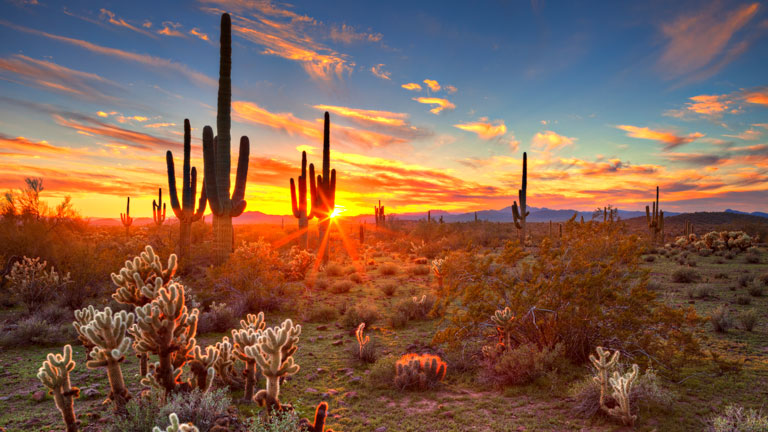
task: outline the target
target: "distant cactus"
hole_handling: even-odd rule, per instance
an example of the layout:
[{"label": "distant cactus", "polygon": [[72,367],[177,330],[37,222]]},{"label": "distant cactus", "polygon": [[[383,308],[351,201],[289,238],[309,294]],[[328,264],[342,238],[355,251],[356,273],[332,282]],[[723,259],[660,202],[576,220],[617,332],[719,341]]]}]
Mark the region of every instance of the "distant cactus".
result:
[{"label": "distant cactus", "polygon": [[360,224],[359,227],[359,241],[360,245],[363,245],[364,244],[365,232],[365,226],[362,224]]},{"label": "distant cactus", "polygon": [[376,226],[384,226],[386,221],[385,214],[385,210],[383,205],[381,205],[381,201],[379,199],[378,206],[374,206],[375,214],[375,222]]},{"label": "distant cactus", "polygon": [[280,411],[284,409],[279,400],[280,382],[285,377],[296,374],[300,369],[299,365],[294,363],[293,355],[298,348],[297,344],[301,333],[301,326],[293,324],[290,319],[286,319],[280,326],[269,328],[260,333],[256,346],[245,347],[245,351],[251,357],[255,357],[258,364],[266,380],[266,389],[259,391],[253,398],[260,406],[266,407],[267,412]]},{"label": "distant cactus", "polygon": [[166,157],[169,191],[172,209],[179,222],[179,259],[183,262],[189,258],[191,241],[191,227],[193,222],[200,220],[204,213],[206,207],[207,199],[204,178],[203,180],[197,210],[195,210],[195,200],[197,193],[197,169],[191,166],[190,160],[191,156],[191,129],[189,119],[184,119],[184,141],[182,193],[182,201],[180,202],[178,196],[173,155],[169,149],[166,153]]},{"label": "distant cactus", "polygon": [[505,349],[510,349],[512,346],[514,325],[516,324],[515,317],[509,307],[506,307],[502,310],[496,310],[494,314],[491,318],[491,321],[495,324],[501,340],[500,341],[503,345]]},{"label": "distant cactus", "polygon": [[686,237],[690,237],[691,234],[694,234],[693,225],[690,221],[686,220],[685,223],[684,234]]},{"label": "distant cactus", "polygon": [[[81,339],[87,339],[89,345],[93,347],[90,352],[90,360],[85,364],[90,370],[106,366],[110,389],[108,399],[112,401],[115,411],[121,412],[130,398],[130,394],[126,388],[120,364],[125,359],[125,355],[130,348],[132,341],[127,335],[127,331],[134,323],[135,314],[124,311],[114,313],[110,307],[106,307],[103,311],[96,311],[91,307],[75,312],[75,316],[81,318],[72,323]],[[88,323],[82,324],[82,319],[90,315],[91,319]]]},{"label": "distant cactus", "polygon": [[130,227],[133,223],[133,219],[130,215],[130,197],[127,197],[126,213],[121,213],[120,216],[121,222],[125,228],[126,232],[126,237],[129,237],[129,233]]},{"label": "distant cactus", "polygon": [[166,205],[162,201],[162,189],[158,187],[158,201],[153,200],[153,220],[155,224],[159,227],[164,223],[166,216]]},{"label": "distant cactus", "polygon": [[323,149],[323,156],[322,175],[318,175],[315,179],[315,171],[314,164],[310,164],[310,190],[312,205],[311,216],[318,218],[318,224],[320,244],[320,248],[325,250],[319,250],[317,254],[323,256],[322,263],[324,265],[328,263],[330,251],[330,217],[335,208],[336,180],[336,169],[330,170],[330,124],[329,113],[325,111],[324,118]]},{"label": "distant cactus", "polygon": [[323,401],[317,405],[313,423],[310,423],[309,419],[303,419],[300,421],[300,425],[303,429],[302,430],[309,432],[335,432],[331,429],[325,429],[325,423],[327,415],[328,410],[328,406],[327,402]]},{"label": "distant cactus", "polygon": [[652,210],[646,205],[646,217],[651,236],[651,240],[654,244],[659,242],[660,239],[663,244],[664,236],[664,213],[660,210],[659,203],[659,188],[657,185],[656,190],[656,201],[652,203],[653,208]]},{"label": "distant cactus", "polygon": [[216,374],[215,376],[218,381],[227,386],[231,387],[242,387],[243,383],[242,377],[237,371],[235,366],[237,358],[235,357],[232,344],[228,336],[224,336],[221,341],[216,343],[215,346],[219,354],[213,365]]},{"label": "distant cactus", "polygon": [[233,250],[234,242],[234,233],[231,218],[240,216],[248,205],[244,199],[247,179],[250,147],[248,137],[241,137],[234,191],[230,198],[231,138],[231,19],[228,13],[223,13],[221,19],[220,54],[217,117],[217,135],[214,139],[213,131],[210,126],[205,126],[203,133],[204,179],[209,206],[214,216],[213,226],[214,238],[214,258],[217,264],[221,264],[226,261]]},{"label": "distant cactus", "polygon": [[444,269],[445,265],[445,259],[435,259],[432,261],[431,268],[433,273],[438,283],[438,288],[442,290],[443,286]]},{"label": "distant cactus", "polygon": [[37,374],[38,379],[49,389],[49,393],[53,395],[54,401],[56,406],[60,412],[66,425],[67,432],[77,432],[78,428],[78,423],[74,409],[74,399],[79,397],[80,391],[77,387],[72,387],[70,383],[70,372],[75,368],[76,364],[72,359],[72,347],[66,344],[63,349],[63,354],[55,354],[49,353],[46,360],[44,361]]},{"label": "distant cactus", "polygon": [[171,424],[164,430],[159,427],[155,426],[151,432],[199,432],[199,429],[191,423],[181,424],[176,413],[171,413],[169,416],[169,420]]},{"label": "distant cactus", "polygon": [[298,219],[299,230],[301,234],[299,244],[302,249],[308,249],[308,222],[314,215],[311,210],[307,212],[307,162],[306,151],[302,151],[301,174],[297,179],[298,185],[298,196],[297,198],[296,185],[293,178],[290,179],[290,185],[293,216]]},{"label": "distant cactus", "polygon": [[433,387],[443,380],[446,374],[447,366],[445,362],[438,356],[430,354],[419,354],[411,353],[403,356],[396,362],[396,368],[395,385],[401,389],[417,389],[422,390]]},{"label": "distant cactus", "polygon": [[360,323],[355,332],[356,338],[359,346],[359,350],[358,357],[363,360],[364,348],[369,342],[369,336],[364,336],[365,322]]},{"label": "distant cactus", "polygon": [[524,151],[523,158],[522,187],[519,190],[519,197],[520,205],[518,206],[517,201],[513,202],[512,210],[514,223],[520,232],[520,241],[521,245],[525,245],[526,235],[526,220],[528,215],[530,214],[527,210],[527,153]]},{"label": "distant cactus", "polygon": [[179,378],[182,366],[191,358],[196,342],[195,338],[199,311],[195,307],[190,312],[185,305],[185,291],[183,285],[173,282],[166,287],[160,288],[155,299],[150,303],[136,309],[136,323],[132,326],[130,333],[135,339],[134,347],[138,353],[157,355],[159,361],[150,367],[151,373],[146,378],[142,380],[142,384],[149,385],[163,389],[167,394],[173,392],[180,383]]}]

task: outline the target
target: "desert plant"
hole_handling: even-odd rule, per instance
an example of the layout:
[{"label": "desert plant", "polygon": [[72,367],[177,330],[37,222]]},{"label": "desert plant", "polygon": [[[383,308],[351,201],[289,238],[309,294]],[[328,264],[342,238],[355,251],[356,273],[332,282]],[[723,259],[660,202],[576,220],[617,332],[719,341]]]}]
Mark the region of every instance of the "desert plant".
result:
[{"label": "desert plant", "polygon": [[126,209],[126,213],[120,213],[121,224],[125,227],[126,237],[128,238],[130,234],[130,227],[133,223],[133,219],[130,215],[130,197],[127,197]]},{"label": "desert plant", "polygon": [[389,354],[378,359],[371,367],[370,373],[365,376],[365,385],[371,388],[384,389],[390,389],[393,387],[396,374],[396,364],[399,358],[392,354]]},{"label": "desert plant", "polygon": [[717,332],[727,332],[732,326],[732,321],[725,306],[721,305],[713,311],[709,317],[709,320],[712,325],[713,329]]},{"label": "desert plant", "polygon": [[15,328],[9,329],[4,329],[0,334],[0,347],[11,347],[32,345],[43,346],[51,346],[58,345],[73,340],[76,336],[72,330],[71,325],[67,324],[59,325],[50,323],[36,314],[22,319],[17,322]]},{"label": "desert plant", "polygon": [[211,332],[218,332],[216,333],[226,332],[237,324],[237,320],[234,313],[233,308],[225,303],[218,303],[214,301],[210,306],[208,310],[201,313],[198,324],[198,334],[203,334]]},{"label": "desert plant", "polygon": [[360,323],[364,323],[368,326],[370,326],[378,321],[381,317],[381,315],[375,304],[363,303],[356,303],[345,312],[341,323],[348,329],[356,328]]},{"label": "desert plant", "polygon": [[745,262],[749,264],[758,264],[761,262],[760,257],[758,254],[754,253],[747,253],[745,256]]},{"label": "desert plant", "polygon": [[756,310],[750,309],[742,312],[738,315],[738,319],[741,324],[743,329],[750,332],[752,331],[757,323],[758,319],[758,315]]},{"label": "desert plant", "polygon": [[768,416],[764,415],[759,411],[752,409],[746,409],[740,406],[730,405],[725,408],[724,414],[714,417],[711,421],[711,425],[708,430],[710,432],[765,432],[768,428]]},{"label": "desert plant", "polygon": [[351,274],[350,273],[349,279],[350,281],[355,283],[358,284],[362,283],[363,280],[361,274],[356,272]]},{"label": "desert plant", "polygon": [[234,248],[234,233],[231,218],[240,216],[248,205],[244,199],[247,179],[250,147],[248,137],[241,137],[239,151],[237,171],[234,189],[230,198],[231,138],[231,57],[232,50],[231,39],[231,19],[229,14],[223,13],[221,19],[219,78],[217,108],[217,131],[215,139],[211,126],[206,126],[203,130],[204,182],[210,210],[213,214],[213,230],[214,238],[213,247],[215,260],[219,265],[226,261]]},{"label": "desert plant", "polygon": [[382,293],[388,297],[392,297],[396,292],[398,287],[397,283],[393,281],[385,281],[380,287]]},{"label": "desert plant", "polygon": [[256,347],[258,340],[266,325],[264,321],[264,315],[261,311],[258,315],[248,315],[246,320],[241,322],[241,328],[236,330],[232,330],[233,352],[234,356],[240,360],[245,364],[244,374],[245,378],[245,389],[244,398],[249,400],[253,397],[256,380],[256,368],[258,351],[248,349]]},{"label": "desert plant", "polygon": [[741,295],[736,298],[736,303],[740,305],[747,305],[751,304],[752,299],[748,296]]},{"label": "desert plant", "polygon": [[523,156],[522,183],[521,189],[519,189],[518,194],[520,205],[518,206],[517,201],[513,202],[512,209],[514,223],[520,233],[519,237],[520,245],[524,244],[527,238],[526,231],[526,220],[530,213],[527,209],[527,153],[524,151]]},{"label": "desert plant", "polygon": [[260,334],[255,346],[244,347],[248,357],[254,357],[266,379],[266,388],[256,393],[254,399],[260,406],[266,407],[267,412],[280,411],[290,406],[283,407],[279,400],[280,380],[288,376],[296,374],[300,369],[299,365],[294,363],[293,355],[298,348],[297,344],[301,333],[301,326],[293,324],[290,319],[286,319],[280,326],[266,329]]},{"label": "desert plant", "polygon": [[682,268],[675,270],[672,275],[672,281],[676,283],[689,283],[693,282],[698,281],[700,277],[699,273],[695,270],[688,268]]},{"label": "desert plant", "polygon": [[307,210],[307,160],[306,151],[302,151],[301,174],[298,178],[298,199],[297,201],[296,186],[293,178],[290,179],[290,184],[292,208],[293,216],[298,219],[298,225],[300,233],[299,245],[301,249],[308,250],[308,220],[315,216],[312,209]]},{"label": "desert plant", "polygon": [[396,263],[389,262],[381,265],[379,269],[380,274],[383,275],[388,276],[392,276],[398,274],[400,269],[399,268]]},{"label": "desert plant", "polygon": [[153,428],[152,432],[199,432],[199,430],[194,424],[190,423],[180,424],[178,417],[176,413],[171,413],[169,416],[170,425],[164,430],[157,426]]},{"label": "desert plant", "polygon": [[331,429],[325,429],[325,424],[328,408],[327,402],[322,401],[324,402],[320,402],[316,408],[314,419],[311,423],[309,419],[302,419],[300,422],[301,427],[308,432],[335,432]]},{"label": "desert plant", "polygon": [[251,432],[292,432],[304,430],[299,417],[295,412],[289,411],[285,411],[281,412],[273,412],[268,416],[263,417],[259,416],[252,419],[252,422],[248,430]]},{"label": "desert plant", "polygon": [[10,272],[6,277],[9,283],[9,291],[28,308],[29,312],[33,313],[51,302],[66,285],[71,283],[70,273],[60,274],[52,267],[46,271],[47,262],[36,258],[31,258],[24,256],[22,260],[14,263]]},{"label": "desert plant", "polygon": [[245,372],[236,370],[236,362],[237,358],[234,352],[233,346],[228,336],[224,336],[221,341],[216,343],[215,347],[219,354],[213,365],[215,372],[215,379],[224,385],[235,388],[239,388],[243,386],[243,376]]},{"label": "desert plant", "polygon": [[288,255],[288,264],[286,270],[286,276],[288,280],[295,281],[304,280],[307,273],[315,262],[315,255],[303,249],[293,246]]},{"label": "desert plant", "polygon": [[[180,422],[189,422],[194,424],[203,431],[217,431],[232,430],[219,424],[223,419],[227,419],[231,415],[228,411],[232,403],[228,393],[227,389],[219,389],[206,392],[196,389],[191,391],[175,393],[159,411],[159,417],[164,420],[172,413],[176,413]],[[163,421],[159,424],[164,427],[167,423]]]},{"label": "desert plant", "polygon": [[[432,261],[431,268],[434,275],[438,283],[438,289],[442,290],[443,286],[444,267],[445,261],[444,259],[436,259]],[[522,203],[522,198],[521,201]]]},{"label": "desert plant", "polygon": [[358,344],[358,358],[362,361],[368,363],[374,363],[376,360],[375,348],[373,343],[370,343],[370,337],[364,335],[365,323],[360,323],[355,332],[356,337]]},{"label": "desert plant", "polygon": [[703,284],[699,284],[688,289],[688,296],[693,299],[700,299],[707,298],[712,296],[712,289],[709,285]]},{"label": "desert plant", "polygon": [[197,210],[195,210],[195,201],[197,193],[197,167],[190,167],[191,147],[191,129],[189,119],[184,119],[184,126],[182,198],[180,203],[178,196],[173,155],[169,149],[166,153],[166,158],[169,192],[173,213],[179,221],[179,257],[182,262],[189,259],[190,253],[192,223],[201,219],[207,204],[207,199],[205,185],[202,185]]},{"label": "desert plant", "polygon": [[743,274],[739,276],[738,281],[739,286],[743,287],[747,287],[753,279],[753,276],[749,274]]},{"label": "desert plant", "polygon": [[320,241],[320,245],[318,253],[322,258],[323,264],[327,264],[330,256],[330,220],[335,208],[336,180],[336,169],[330,170],[330,124],[329,113],[325,111],[324,116],[323,143],[323,153],[322,174],[315,177],[315,173],[314,164],[310,164],[310,192],[312,204],[311,215],[318,219],[318,230]]},{"label": "desert plant", "polygon": [[346,293],[350,291],[354,287],[354,283],[349,280],[339,280],[335,282],[331,286],[329,290],[331,293],[338,294]]},{"label": "desert plant", "polygon": [[444,378],[446,373],[447,367],[446,363],[438,356],[431,354],[419,354],[411,353],[403,356],[397,361],[396,366],[395,384],[400,390],[409,389],[423,390],[434,387],[440,383]]},{"label": "desert plant", "polygon": [[614,372],[609,382],[613,391],[612,396],[618,405],[607,410],[607,413],[613,417],[619,419],[625,426],[633,426],[637,416],[631,413],[630,398],[631,389],[638,375],[639,369],[638,364],[632,364],[632,371],[620,376],[619,372]]},{"label": "desert plant", "polygon": [[325,266],[325,272],[326,276],[335,277],[343,276],[344,274],[344,268],[339,264],[335,263],[331,263]]},{"label": "desert plant", "polygon": [[65,345],[63,349],[63,354],[48,354],[37,374],[38,379],[47,387],[54,398],[55,405],[60,412],[65,423],[67,432],[75,432],[79,429],[74,409],[74,399],[79,397],[80,390],[76,387],[72,387],[70,383],[70,372],[75,368],[76,364],[72,359],[72,349],[70,345]]},{"label": "desert plant", "polygon": [[219,353],[218,349],[214,346],[206,346],[204,353],[199,345],[195,345],[192,354],[188,362],[192,376],[187,383],[189,388],[206,392],[210,389],[215,377],[215,370],[214,365],[218,359]]},{"label": "desert plant", "polygon": [[499,386],[512,385],[520,385],[530,383],[546,373],[555,369],[564,352],[562,344],[551,347],[540,347],[532,343],[524,343],[520,345],[508,348],[491,356],[486,355],[483,361],[484,368],[481,375],[485,382]]},{"label": "desert plant", "polygon": [[749,294],[750,295],[754,297],[761,297],[763,294],[764,287],[756,281],[753,281],[753,282],[749,284],[747,290]]},{"label": "desert plant", "polygon": [[162,189],[158,187],[158,201],[153,200],[153,212],[152,210],[154,224],[159,227],[164,223],[166,216],[166,205],[162,201]]},{"label": "desert plant", "polygon": [[334,306],[327,304],[321,303],[309,308],[307,308],[306,313],[305,320],[309,322],[328,322],[334,320],[338,315],[338,311]]}]

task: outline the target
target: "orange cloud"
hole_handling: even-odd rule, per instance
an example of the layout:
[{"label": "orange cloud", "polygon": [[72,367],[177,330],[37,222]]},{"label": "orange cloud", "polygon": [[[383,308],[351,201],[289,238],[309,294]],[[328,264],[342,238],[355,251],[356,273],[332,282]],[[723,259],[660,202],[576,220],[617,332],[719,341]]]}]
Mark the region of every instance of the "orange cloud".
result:
[{"label": "orange cloud", "polygon": [[419,97],[412,99],[422,104],[437,105],[429,111],[436,115],[445,110],[451,110],[455,109],[455,105],[446,99],[441,98],[427,97]]},{"label": "orange cloud", "polygon": [[406,84],[402,84],[401,87],[408,90],[413,91],[421,91],[422,89],[421,85],[417,83],[408,83]]},{"label": "orange cloud", "polygon": [[434,92],[440,91],[441,87],[439,83],[436,80],[426,79],[423,82],[427,85],[430,90]]},{"label": "orange cloud", "polygon": [[61,155],[71,153],[72,149],[52,145],[44,140],[35,142],[24,137],[10,137],[0,133],[0,154],[7,155],[22,155],[38,157],[42,154],[53,155]]},{"label": "orange cloud", "polygon": [[680,76],[698,71],[703,78],[715,72],[745,50],[747,42],[743,40],[730,44],[731,40],[736,32],[742,29],[755,15],[759,8],[759,3],[745,4],[732,11],[724,11],[716,2],[712,7],[702,10],[698,10],[691,14],[680,16],[673,21],[662,26],[662,32],[668,41],[659,63],[666,73],[672,76]]},{"label": "orange cloud", "polygon": [[534,148],[547,152],[549,152],[560,149],[564,147],[572,145],[575,139],[567,136],[560,135],[553,131],[549,131],[540,132],[535,134],[532,140],[532,144]]},{"label": "orange cloud", "polygon": [[687,109],[699,114],[712,116],[720,114],[728,110],[732,103],[731,101],[725,100],[724,101],[723,96],[713,95],[701,95],[689,98],[694,102],[687,103]]},{"label": "orange cloud", "polygon": [[178,37],[186,37],[184,33],[181,32],[177,29],[182,27],[181,23],[177,23],[170,21],[164,21],[163,24],[163,28],[156,33],[167,36]]},{"label": "orange cloud", "polygon": [[196,28],[194,28],[188,32],[190,34],[197,37],[202,40],[206,41],[210,41],[209,37],[207,34],[203,33],[199,30]]},{"label": "orange cloud", "polygon": [[383,70],[384,64],[380,64],[373,66],[371,69],[372,74],[380,79],[391,80],[391,73]]},{"label": "orange cloud", "polygon": [[497,120],[490,123],[487,118],[481,118],[480,121],[452,125],[455,127],[462,130],[475,133],[482,139],[488,140],[507,134],[507,128],[502,120]]},{"label": "orange cloud", "polygon": [[100,121],[90,117],[75,114],[59,113],[54,113],[53,117],[56,123],[62,126],[86,133],[111,139],[138,149],[155,151],[180,148],[182,144],[144,133],[126,129]]},{"label": "orange cloud", "polygon": [[744,100],[749,103],[756,104],[764,105],[768,106],[768,88],[762,88],[749,91],[744,94]]},{"label": "orange cloud", "polygon": [[117,26],[126,28],[131,30],[151,37],[155,37],[154,35],[147,31],[140,28],[134,26],[128,23],[122,18],[117,18],[114,13],[102,7],[100,10],[101,18],[106,17],[108,22],[112,24]]},{"label": "orange cloud", "polygon": [[142,125],[145,127],[150,128],[160,128],[176,126],[176,124],[174,123],[165,122],[161,123],[154,123]]},{"label": "orange cloud", "polygon": [[617,128],[627,132],[627,136],[640,139],[654,140],[665,144],[665,149],[669,150],[678,146],[692,142],[704,136],[705,135],[697,132],[685,136],[681,136],[674,133],[673,132],[653,130],[647,127],[639,127],[628,125],[618,125]]},{"label": "orange cloud", "polygon": [[218,83],[213,79],[182,64],[165,59],[143,54],[139,54],[102,46],[98,45],[82,40],[56,35],[41,31],[13,24],[6,21],[0,20],[0,24],[13,29],[27,33],[42,36],[50,39],[69,44],[74,45],[92,52],[139,63],[156,68],[165,72],[174,72],[184,76],[194,82],[208,86],[214,86]]},{"label": "orange cloud", "polygon": [[763,135],[762,131],[751,129],[749,129],[739,134],[732,135],[726,134],[722,135],[728,137],[737,138],[741,140],[757,140]]},{"label": "orange cloud", "polygon": [[458,90],[455,86],[451,85],[448,85],[444,87],[445,89],[449,94],[453,94],[457,92]]},{"label": "orange cloud", "polygon": [[378,124],[388,126],[405,126],[409,114],[375,110],[356,109],[345,107],[325,105],[315,105],[314,108],[326,111],[362,122],[366,124]]}]

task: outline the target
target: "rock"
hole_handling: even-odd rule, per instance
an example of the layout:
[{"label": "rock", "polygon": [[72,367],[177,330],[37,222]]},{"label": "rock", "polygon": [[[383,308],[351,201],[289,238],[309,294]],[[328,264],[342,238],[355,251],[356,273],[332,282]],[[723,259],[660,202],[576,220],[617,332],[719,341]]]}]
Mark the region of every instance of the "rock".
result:
[{"label": "rock", "polygon": [[359,394],[355,391],[350,391],[348,392],[347,392],[342,396],[346,399],[352,399],[357,397],[358,395]]},{"label": "rock", "polygon": [[337,334],[332,337],[335,339],[343,339],[344,335],[342,334]]},{"label": "rock", "polygon": [[309,337],[308,340],[310,342],[315,342],[316,340],[316,338],[314,337]]},{"label": "rock", "polygon": [[324,338],[324,336],[322,335],[318,335],[316,339],[319,340],[323,340]]},{"label": "rock", "polygon": [[327,330],[328,328],[328,326],[326,325],[321,325],[317,326],[316,330],[321,331]]},{"label": "rock", "polygon": [[307,375],[306,379],[309,381],[312,381],[318,378],[320,376],[316,373],[312,373],[308,375]]},{"label": "rock", "polygon": [[100,395],[100,393],[97,389],[93,388],[87,388],[83,390],[83,394],[88,398],[96,397]]},{"label": "rock", "polygon": [[318,390],[314,388],[309,387],[305,389],[305,393],[315,394],[318,393]]},{"label": "rock", "polygon": [[43,391],[37,391],[32,394],[32,396],[33,400],[38,402],[42,401],[45,397],[46,393]]},{"label": "rock", "polygon": [[339,340],[332,342],[333,347],[334,346],[338,346],[343,344],[343,341],[342,340]]},{"label": "rock", "polygon": [[446,411],[441,414],[441,415],[446,418],[453,418],[454,415],[452,411]]},{"label": "rock", "polygon": [[336,396],[339,392],[338,390],[333,389],[329,389],[327,392],[328,394],[332,396]]},{"label": "rock", "polygon": [[385,432],[387,431],[387,427],[386,426],[382,426],[374,430],[374,432]]},{"label": "rock", "polygon": [[363,379],[359,376],[353,376],[350,378],[350,382],[359,382]]},{"label": "rock", "polygon": [[320,367],[318,367],[316,371],[318,373],[327,373],[328,371],[327,369]]},{"label": "rock", "polygon": [[2,396],[1,398],[0,396],[0,401],[6,401],[10,399],[10,397],[8,396]]}]

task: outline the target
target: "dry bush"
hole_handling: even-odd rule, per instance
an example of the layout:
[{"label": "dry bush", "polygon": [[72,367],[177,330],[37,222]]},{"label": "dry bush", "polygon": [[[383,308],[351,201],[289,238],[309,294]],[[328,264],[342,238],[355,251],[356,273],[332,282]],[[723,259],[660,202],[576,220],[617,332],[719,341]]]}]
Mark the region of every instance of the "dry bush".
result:
[{"label": "dry bush", "polygon": [[694,299],[702,299],[712,297],[713,293],[712,289],[709,285],[703,284],[699,284],[689,288],[688,293],[689,298]]},{"label": "dry bush", "polygon": [[750,310],[744,311],[739,314],[737,318],[741,325],[744,330],[751,332],[754,328],[756,326],[759,316],[756,310],[752,309]]},{"label": "dry bush", "polygon": [[736,298],[736,303],[739,305],[747,305],[751,304],[752,299],[748,296],[741,295]]},{"label": "dry bush", "polygon": [[213,302],[207,310],[200,314],[198,321],[198,334],[202,334],[211,332],[215,332],[219,333],[226,332],[237,326],[239,319],[232,307],[229,306],[225,303],[219,303]]},{"label": "dry bush", "polygon": [[743,287],[747,287],[749,284],[753,279],[753,277],[749,274],[743,274],[739,276],[738,281],[739,286]]},{"label": "dry bush", "polygon": [[426,265],[414,265],[416,266],[411,266],[407,268],[407,273],[412,276],[421,276],[426,275],[430,273],[430,267]]},{"label": "dry bush", "polygon": [[709,317],[709,320],[712,325],[713,329],[717,332],[727,332],[731,328],[733,324],[727,309],[724,305],[721,305],[712,312]]},{"label": "dry bush", "polygon": [[375,304],[357,303],[355,305],[349,308],[344,314],[342,321],[342,325],[347,328],[356,328],[361,323],[365,323],[367,328],[381,319],[381,315]]},{"label": "dry bush", "polygon": [[342,276],[345,274],[345,270],[340,264],[334,263],[329,263],[325,268],[325,272],[326,276],[331,277],[337,277]]},{"label": "dry bush", "polygon": [[[667,408],[675,399],[675,395],[663,386],[659,377],[653,368],[649,368],[638,376],[630,391],[630,405],[634,415],[641,409],[653,406]],[[594,372],[590,376],[577,382],[572,386],[570,391],[574,404],[573,411],[576,416],[583,418],[591,418],[596,414],[601,413],[599,403],[600,385],[593,380]],[[623,375],[626,368],[620,366],[618,372]],[[608,398],[612,400],[610,393]]]},{"label": "dry bush", "polygon": [[762,274],[756,279],[758,280],[764,285],[768,286],[768,272]]},{"label": "dry bush", "polygon": [[747,253],[745,256],[745,262],[749,264],[758,264],[761,262],[760,257],[758,254],[754,253]]},{"label": "dry bush", "polygon": [[50,304],[71,281],[69,274],[59,274],[54,267],[46,270],[47,262],[36,258],[23,257],[22,261],[15,263],[10,272],[6,277],[9,283],[9,291],[28,308],[29,312],[34,313],[45,305]]},{"label": "dry bush", "polygon": [[314,288],[317,290],[323,291],[328,289],[330,285],[328,280],[326,279],[317,279],[314,283]]},{"label": "dry bush", "polygon": [[338,316],[338,312],[336,308],[330,305],[323,303],[312,303],[307,305],[305,315],[305,320],[309,322],[328,322],[334,320]]},{"label": "dry bush", "polygon": [[398,288],[398,284],[394,281],[385,281],[380,287],[382,293],[389,297],[391,297],[396,293]]},{"label": "dry bush", "polygon": [[363,282],[363,280],[362,276],[358,273],[357,274],[356,272],[349,275],[349,280],[357,284],[359,284]]},{"label": "dry bush", "polygon": [[400,269],[399,268],[397,264],[390,262],[386,263],[385,263],[380,266],[379,271],[381,275],[390,276],[398,274]]},{"label": "dry bush", "polygon": [[488,358],[484,359],[481,379],[485,382],[495,386],[518,385],[530,383],[550,371],[557,369],[558,363],[562,361],[564,350],[563,345],[557,344],[553,347],[540,347],[533,343],[525,343],[514,348],[505,350],[499,355],[492,359]]},{"label": "dry bush", "polygon": [[400,315],[406,318],[406,320],[421,320],[426,319],[434,306],[437,299],[431,295],[424,295],[421,297],[416,297],[400,300],[394,305],[393,312],[396,315]]},{"label": "dry bush", "polygon": [[60,345],[74,341],[77,337],[71,323],[53,324],[36,315],[32,315],[19,321],[15,324],[7,325],[0,330],[0,347],[14,347],[35,345],[42,346],[47,346]]},{"label": "dry bush", "polygon": [[330,292],[336,294],[340,294],[349,292],[354,286],[353,282],[349,280],[339,280],[334,282],[329,289]]},{"label": "dry bush", "polygon": [[687,268],[676,269],[672,275],[671,280],[676,283],[690,283],[698,281],[700,277],[699,273],[695,270]]},{"label": "dry bush", "polygon": [[711,425],[708,429],[708,432],[763,432],[768,431],[768,416],[762,414],[762,412],[752,409],[746,409],[742,407],[733,405],[727,406],[723,415],[714,417],[711,421]]},{"label": "dry bush", "polygon": [[300,281],[305,279],[307,273],[314,263],[316,258],[315,255],[294,245],[288,255],[288,263],[284,271],[287,280],[294,281]]},{"label": "dry bush", "polygon": [[383,357],[379,358],[373,366],[371,366],[370,372],[365,378],[365,383],[369,388],[382,389],[390,389],[394,387],[394,381],[396,370],[397,356],[390,354]]}]

